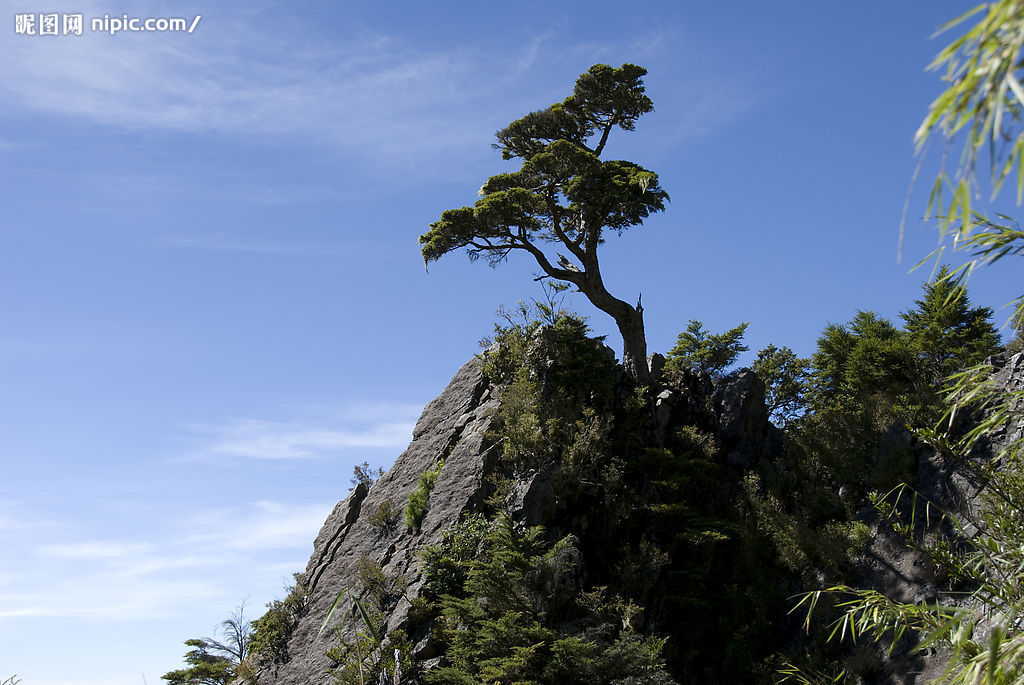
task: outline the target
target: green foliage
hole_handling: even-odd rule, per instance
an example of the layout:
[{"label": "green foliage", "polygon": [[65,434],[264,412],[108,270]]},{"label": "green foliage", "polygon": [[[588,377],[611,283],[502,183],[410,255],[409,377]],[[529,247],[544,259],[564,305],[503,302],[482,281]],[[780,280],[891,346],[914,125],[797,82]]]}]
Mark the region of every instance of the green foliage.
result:
[{"label": "green foliage", "polygon": [[[1024,231],[1009,217],[998,215],[994,220],[971,207],[971,198],[981,195],[981,178],[976,173],[978,153],[987,149],[990,165],[988,174],[994,200],[1008,176],[1015,172],[1017,177],[1017,205],[1024,201],[1024,128],[1021,124],[1024,90],[1021,86],[1021,53],[1024,34],[1024,4],[1018,0],[999,0],[975,8],[948,23],[943,30],[959,26],[980,13],[980,18],[961,35],[944,48],[932,63],[931,68],[944,68],[949,85],[933,103],[916,136],[919,147],[938,131],[951,144],[958,135],[962,150],[961,161],[952,176],[943,168],[936,177],[929,202],[929,214],[938,216],[941,236],[953,235],[953,248],[968,252],[972,258],[956,272],[967,278],[978,268],[1010,256],[1024,254]],[[1024,321],[1024,297],[1017,297],[1011,320],[1019,332],[1019,322]],[[955,414],[958,390],[954,387],[952,405]],[[935,252],[941,257],[945,244]]]},{"label": "green foliage", "polygon": [[403,585],[400,579],[391,579],[385,574],[381,565],[364,553],[357,561],[355,567],[358,588],[371,600],[372,604],[380,610],[393,595],[397,586]]},{"label": "green foliage", "polygon": [[418,533],[429,506],[429,496],[444,464],[442,459],[435,468],[426,470],[420,475],[415,490],[409,495],[409,499],[404,511],[405,523],[410,530]]},{"label": "green foliage", "polygon": [[794,418],[802,414],[806,407],[805,394],[808,388],[810,371],[810,359],[798,358],[791,348],[770,345],[759,351],[751,368],[765,384],[765,404],[770,416],[779,426],[783,427]]},{"label": "green foliage", "polygon": [[[995,338],[987,310],[970,307],[965,288],[942,271],[936,281],[925,285],[923,298],[903,316],[905,331],[871,312],[858,312],[848,324],[827,326],[811,361],[812,374],[800,378],[807,367],[792,354],[769,348],[760,355],[756,366],[767,377],[780,378],[787,363],[792,364],[788,397],[805,397],[805,404],[785,422],[788,437],[782,456],[744,477],[745,504],[758,533],[771,541],[776,565],[815,584],[821,576],[834,583],[848,577],[848,565],[870,541],[870,530],[852,517],[862,494],[870,488],[888,489],[910,478],[917,460],[910,426],[921,428],[936,420],[942,413],[940,385],[951,370],[959,369],[994,351]],[[826,646],[814,643],[814,655],[797,657],[801,668],[788,663],[778,672],[785,682],[845,682],[878,667],[873,649],[845,655],[842,668],[829,669]],[[847,614],[847,624],[836,624],[836,636],[868,629],[869,617],[910,615],[914,612],[883,608],[878,594],[859,596],[871,600],[860,615]],[[885,636],[890,642],[900,635],[891,631]],[[767,383],[770,402],[773,381]]]},{"label": "green foliage", "polygon": [[[988,176],[994,198],[1011,172],[1017,175],[1017,204],[1024,200],[1024,129],[1021,125],[1024,102],[1024,89],[1021,85],[1022,51],[1024,44],[1024,4],[1017,0],[999,0],[978,6],[948,23],[943,30],[955,27],[980,13],[978,21],[942,50],[929,68],[944,68],[948,87],[936,98],[915,137],[919,148],[937,132],[950,144],[959,136],[961,159],[952,175],[942,168],[934,181],[928,208],[929,215],[937,215],[942,236],[952,234],[954,248],[970,252],[974,258],[962,269],[968,274],[978,267],[998,260],[1005,256],[1024,252],[1024,232],[1000,215],[1001,222],[993,221],[977,212],[971,205],[972,198],[982,195],[982,177],[976,173],[979,152],[987,151],[990,163]],[[1024,314],[1024,297],[1016,301],[1016,315]]]},{"label": "green foliage", "polygon": [[[519,605],[497,592],[471,586],[470,577],[488,579],[479,564],[490,558],[490,543],[472,535],[466,548],[476,559],[438,552],[424,570],[428,578],[443,578],[436,596],[448,596],[442,621],[448,632],[446,656],[471,647],[479,660],[497,659],[495,670],[485,673],[457,663],[438,673],[438,682],[474,682],[496,678],[559,682],[552,673],[590,674],[615,671],[603,657],[628,625],[648,647],[654,644],[652,633],[673,635],[658,651],[668,671],[684,682],[746,682],[768,651],[775,616],[785,615],[785,595],[776,576],[764,572],[773,551],[761,532],[743,521],[743,495],[715,437],[712,419],[683,427],[664,437],[664,445],[653,448],[649,394],[643,389],[623,393],[605,349],[586,337],[586,326],[568,315],[545,328],[526,306],[495,333],[496,342],[484,356],[489,377],[503,382],[492,441],[502,452],[497,468],[509,481],[531,471],[549,480],[556,493],[550,520],[559,522],[562,538],[571,533],[580,556],[575,585],[562,601],[556,591],[518,593]],[[494,587],[517,588],[520,583],[507,577],[510,569],[522,569],[521,560],[505,559],[493,577]],[[559,658],[576,659],[570,667],[543,675],[557,642]],[[490,657],[485,644],[517,646]],[[452,625],[472,626],[452,635]],[[498,510],[505,503],[499,498],[490,501]],[[509,614],[487,614],[495,606]],[[437,616],[424,606],[421,617]],[[708,652],[721,656],[712,663],[706,657]],[[711,411],[699,402],[696,412]],[[527,600],[540,595],[540,606]]]},{"label": "green foliage", "polygon": [[938,420],[943,410],[941,386],[953,372],[973,364],[998,350],[998,339],[987,308],[971,308],[965,287],[943,269],[934,281],[924,284],[924,297],[902,315],[906,325],[904,331],[872,312],[859,311],[847,325],[829,324],[819,340],[811,361],[813,370],[805,395],[809,412],[798,420],[794,434],[804,448],[814,453],[832,469],[839,482],[886,490],[909,477],[914,460],[910,447],[910,433],[904,426],[920,429]]},{"label": "green foliage", "polygon": [[193,648],[185,654],[185,662],[189,664],[187,668],[171,671],[160,677],[171,685],[226,685],[235,678],[234,669],[237,663],[230,658],[221,654],[211,653],[217,649],[203,639],[195,638],[184,641],[186,645]]},{"label": "green foliage", "polygon": [[838,482],[864,488],[887,489],[909,477],[914,462],[907,425],[921,426],[938,416],[937,389],[918,373],[918,360],[908,335],[874,313],[861,311],[846,325],[829,324],[820,339],[812,360],[813,372],[806,396],[809,412],[794,423],[793,435],[802,448],[812,454],[830,469]]},{"label": "green foliage", "polygon": [[609,410],[614,398],[616,377],[614,365],[602,343],[603,338],[591,338],[585,320],[572,314],[559,313],[552,324],[544,324],[544,310],[521,303],[518,313],[506,316],[509,326],[495,326],[495,345],[484,354],[484,369],[488,377],[505,384],[495,416],[503,463],[521,471],[550,463],[564,463],[579,475],[593,466],[587,456],[597,452],[608,427],[599,415]]},{"label": "green foliage", "polygon": [[847,670],[834,666],[826,672],[806,667],[802,668],[785,661],[777,671],[778,675],[783,676],[776,682],[780,685],[791,683],[798,685],[838,685],[847,681]]},{"label": "green foliage", "polygon": [[809,405],[814,412],[833,408],[849,409],[868,404],[871,399],[880,396],[894,397],[909,392],[916,380],[914,358],[906,336],[890,322],[873,312],[859,311],[847,325],[829,324],[817,342],[817,350],[813,356],[813,386],[808,395]]},{"label": "green foliage", "polygon": [[991,322],[992,310],[986,307],[971,308],[965,286],[955,278],[947,267],[943,266],[932,281],[924,284],[925,298],[916,301],[916,307],[901,314],[910,345],[919,357],[922,370],[936,387],[952,374],[979,363],[999,350],[999,334]]},{"label": "green foliage", "polygon": [[[960,161],[951,175],[943,165],[932,186],[927,215],[937,216],[941,236],[952,236],[953,248],[968,252],[972,259],[955,271],[942,267],[913,310],[903,313],[908,347],[925,382],[914,389],[917,403],[927,411],[917,413],[918,426],[937,412],[938,384],[948,383],[942,421],[936,428],[917,431],[944,453],[964,459],[976,443],[992,437],[1019,413],[1016,395],[995,389],[989,378],[991,369],[979,362],[998,348],[998,338],[985,308],[970,308],[964,285],[973,270],[1007,256],[1024,254],[1024,232],[1006,216],[993,221],[972,207],[972,200],[982,194],[984,176],[975,173],[980,153],[987,151],[993,200],[1009,175],[1017,174],[1017,204],[1024,200],[1024,129],[1021,125],[1024,94],[1020,78],[1024,40],[1024,1],[999,0],[976,7],[943,26],[944,31],[975,18],[975,22],[943,49],[929,68],[944,68],[948,87],[937,97],[915,137],[920,148],[937,133],[943,137],[947,148],[957,141],[961,148]],[[1021,475],[1018,457],[1024,444],[1019,437],[1001,451],[1002,470],[982,466],[977,474],[991,489],[981,519],[973,524],[979,532],[965,551],[945,540],[914,541],[916,506],[911,506],[911,523],[903,521],[891,495],[877,500],[880,512],[894,520],[894,528],[932,556],[951,576],[975,589],[964,609],[894,602],[874,591],[837,586],[829,591],[846,597],[830,637],[861,634],[876,640],[913,633],[922,639],[921,648],[943,643],[953,652],[942,683],[1019,683],[1024,665],[1024,637],[1015,633],[1022,601],[1016,579],[1024,559],[1015,558],[1017,549],[1024,549],[1024,533],[1019,526],[1019,511],[1024,499],[1014,492]],[[971,416],[976,424],[963,435],[952,433],[958,416]],[[804,595],[810,628],[810,614],[822,593]],[[1014,321],[1024,321],[1024,298],[1016,299]],[[855,377],[871,376],[863,366],[855,371]],[[942,256],[945,245],[932,254]],[[857,411],[863,415],[863,398]],[[834,373],[824,377],[837,381]]]},{"label": "green foliage", "polygon": [[[335,685],[375,685],[380,682],[389,683],[399,683],[402,675],[413,672],[412,645],[406,634],[402,630],[390,632],[385,640],[379,640],[367,631],[357,632],[353,638],[346,639],[338,632],[335,645],[326,651],[326,656],[332,661],[329,671]],[[379,614],[373,614],[371,620],[381,621]]]},{"label": "green foliage", "polygon": [[382,476],[384,472],[382,468],[373,469],[368,462],[364,461],[362,464],[358,464],[354,466],[351,482],[353,488],[361,483],[368,487],[372,486],[374,482]]},{"label": "green foliage", "polygon": [[[611,605],[578,592],[580,553],[578,540],[570,535],[549,546],[540,528],[519,529],[504,515],[489,526],[479,546],[481,551],[473,560],[462,562],[461,574],[443,573],[444,577],[464,579],[457,593],[444,596],[444,637],[447,643],[446,663],[426,675],[429,683],[542,683],[546,682],[593,683],[631,682],[672,683],[660,654],[665,640],[641,636],[608,620],[615,614]],[[436,571],[428,571],[428,576],[441,577]]]},{"label": "green foliage", "polygon": [[[652,211],[661,211],[667,195],[658,187],[656,175],[626,161],[602,162],[598,158],[613,127],[631,131],[638,117],[654,108],[645,94],[642,78],[647,71],[629,63],[617,69],[597,64],[579,78],[574,94],[561,103],[519,119],[497,134],[504,159],[523,158],[522,170],[490,177],[481,190],[481,198],[474,207],[446,211],[419,240],[425,261],[431,262],[456,249],[467,246],[471,257],[485,256],[493,263],[502,261],[510,249],[524,249],[536,239],[572,245],[574,254],[592,230],[595,241],[604,227],[620,230],[639,223]],[[600,225],[589,229],[580,214],[599,221]],[[587,144],[596,132],[602,137],[593,149]],[[556,188],[567,202],[559,204]]]},{"label": "green foliage", "polygon": [[427,593],[436,598],[446,595],[459,594],[466,582],[469,565],[476,557],[490,526],[489,522],[480,514],[471,514],[444,531],[440,543],[424,547],[420,553],[424,563],[425,586]]},{"label": "green foliage", "polygon": [[720,334],[713,334],[703,329],[702,321],[690,320],[686,330],[679,334],[676,345],[669,351],[665,369],[676,370],[687,368],[710,375],[714,379],[719,379],[724,375],[724,371],[734,363],[739,354],[750,349],[741,343],[749,322],[741,324]]},{"label": "green foliage", "polygon": [[[384,622],[379,610],[368,608],[358,599],[352,598],[350,607],[342,613],[342,623],[335,629],[336,643],[324,653],[331,661],[329,672],[335,685],[372,685],[391,682],[397,685],[402,681],[402,673],[411,673],[413,665],[411,654],[412,646],[406,634],[400,630],[384,635]],[[320,629],[321,634],[347,594],[348,590],[342,590],[332,604]],[[352,634],[346,633],[345,628],[350,617],[353,622]]]},{"label": "green foliage", "polygon": [[295,627],[306,600],[306,586],[300,574],[294,574],[295,582],[289,589],[284,600],[275,599],[267,604],[267,611],[258,619],[252,623],[252,632],[249,650],[250,654],[275,661],[283,661],[287,656],[287,641]]},{"label": "green foliage", "polygon": [[[934,565],[950,580],[946,592],[936,599],[915,604],[896,601],[872,589],[856,589],[842,584],[803,595],[795,610],[802,608],[806,611],[805,627],[811,629],[814,609],[824,601],[832,603],[840,613],[829,628],[828,640],[856,640],[860,637],[894,644],[904,636],[915,635],[919,652],[942,646],[951,655],[945,672],[939,682],[963,685],[978,683],[1020,683],[1024,670],[1024,588],[1017,580],[1024,565],[1024,522],[1019,515],[1024,505],[1024,471],[1017,452],[1003,453],[1006,464],[982,466],[978,474],[987,484],[977,516],[968,511],[963,520],[937,510],[903,485],[873,499],[876,509],[910,545],[926,553]],[[954,536],[929,536],[923,524],[940,518],[954,529]],[[981,533],[973,537],[966,527]]]},{"label": "green foliage", "polygon": [[172,685],[219,685],[230,682],[247,671],[242,667],[250,653],[252,630],[249,622],[244,618],[244,602],[229,618],[221,622],[217,631],[221,634],[220,639],[210,638],[196,638],[188,640],[184,644],[194,648],[186,653],[185,660],[190,667],[169,672],[161,677]]},{"label": "green foliage", "polygon": [[392,498],[388,497],[379,503],[367,520],[370,525],[384,532],[392,530],[396,525],[401,517],[402,513],[395,504]]},{"label": "green foliage", "polygon": [[[608,229],[619,232],[642,223],[650,214],[662,211],[669,196],[659,185],[657,174],[629,161],[599,159],[613,129],[633,130],[637,118],[654,108],[642,84],[646,69],[627,63],[616,69],[599,63],[578,78],[573,94],[559,103],[515,121],[496,135],[504,159],[523,159],[520,170],[493,176],[484,183],[474,206],[448,210],[418,239],[426,265],[455,250],[466,248],[471,261],[483,257],[494,267],[516,250],[529,253],[547,277],[575,286],[597,307],[614,318],[624,339],[623,362],[627,372],[642,385],[648,375],[642,310],[612,296],[603,285],[597,253]],[[546,244],[555,244],[548,252]]]},{"label": "green foliage", "polygon": [[1020,317],[1016,315],[1010,320],[1010,328],[1013,333],[1013,337],[1005,347],[1005,351],[1012,355],[1024,350],[1024,317]]}]

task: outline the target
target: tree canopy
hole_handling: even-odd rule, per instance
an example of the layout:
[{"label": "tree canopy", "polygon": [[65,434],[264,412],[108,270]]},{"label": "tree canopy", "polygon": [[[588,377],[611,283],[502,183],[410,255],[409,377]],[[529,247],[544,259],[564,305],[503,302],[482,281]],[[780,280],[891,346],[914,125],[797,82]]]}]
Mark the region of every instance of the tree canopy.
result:
[{"label": "tree canopy", "polygon": [[771,418],[780,426],[784,426],[804,411],[806,404],[805,395],[808,389],[810,360],[798,357],[790,347],[779,347],[771,344],[759,351],[750,368],[765,382],[765,404]]},{"label": "tree canopy", "polygon": [[609,294],[603,282],[598,261],[598,249],[608,229],[619,232],[642,223],[651,213],[662,211],[669,195],[659,187],[657,174],[629,161],[600,159],[613,129],[633,130],[638,118],[653,109],[653,102],[645,95],[644,68],[629,63],[617,68],[598,63],[579,77],[571,97],[516,120],[496,134],[503,159],[523,159],[520,170],[491,176],[480,190],[480,199],[471,207],[446,210],[419,239],[422,255],[427,264],[454,250],[466,248],[471,261],[483,257],[493,266],[502,262],[516,249],[531,254],[546,277],[573,284],[598,308],[613,317],[624,339],[623,366],[634,379],[644,384],[648,377],[645,335],[640,301],[635,307]]},{"label": "tree canopy", "polygon": [[171,671],[160,677],[170,685],[225,685],[233,681],[238,674],[238,667],[249,656],[252,633],[252,626],[244,616],[244,602],[233,613],[229,618],[222,621],[217,630],[223,636],[222,640],[211,638],[193,638],[185,641],[185,645],[193,648],[183,657],[189,667]]},{"label": "tree canopy", "polygon": [[168,672],[161,677],[170,685],[225,685],[234,679],[234,668],[236,664],[231,658],[213,652],[218,651],[216,647],[202,639],[196,638],[184,641],[186,645],[193,648],[185,654],[184,658],[189,667]]},{"label": "tree canopy", "polygon": [[916,308],[900,314],[913,346],[919,354],[924,371],[933,383],[940,384],[949,376],[981,361],[999,349],[999,334],[991,320],[993,313],[989,307],[971,307],[965,286],[952,278],[950,269],[944,265],[933,280],[924,284],[925,296],[916,302]]},{"label": "tree canopy", "polygon": [[749,322],[743,323],[720,334],[714,334],[704,329],[702,321],[690,320],[687,329],[678,335],[676,345],[669,351],[666,367],[670,369],[688,367],[698,372],[708,374],[713,379],[720,379],[741,353],[749,349],[742,341]]}]

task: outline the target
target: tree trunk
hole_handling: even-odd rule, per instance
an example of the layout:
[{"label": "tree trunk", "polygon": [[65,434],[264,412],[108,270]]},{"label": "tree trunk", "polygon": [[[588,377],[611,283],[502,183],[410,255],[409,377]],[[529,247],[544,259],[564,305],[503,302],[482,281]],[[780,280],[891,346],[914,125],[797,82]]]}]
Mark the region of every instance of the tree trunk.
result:
[{"label": "tree trunk", "polygon": [[599,231],[592,234],[588,232],[588,238],[583,252],[563,235],[562,240],[582,262],[583,269],[572,266],[566,257],[559,255],[559,268],[554,267],[544,254],[530,242],[524,240],[515,245],[531,252],[545,273],[552,278],[574,284],[595,307],[608,314],[615,320],[623,340],[622,364],[627,375],[640,386],[648,385],[650,379],[642,307],[640,302],[634,307],[610,294],[603,283],[596,252],[600,235]]},{"label": "tree trunk", "polygon": [[643,315],[643,309],[639,302],[635,308],[627,303],[611,295],[605,288],[596,269],[588,269],[586,280],[579,284],[580,291],[589,299],[594,306],[608,314],[615,320],[623,340],[622,364],[627,375],[639,385],[647,385],[650,380]]},{"label": "tree trunk", "polygon": [[619,328],[623,341],[623,366],[627,374],[639,385],[647,385],[649,381],[649,369],[647,359],[647,352],[642,308],[637,309],[626,305],[629,311],[625,317],[614,317]]}]

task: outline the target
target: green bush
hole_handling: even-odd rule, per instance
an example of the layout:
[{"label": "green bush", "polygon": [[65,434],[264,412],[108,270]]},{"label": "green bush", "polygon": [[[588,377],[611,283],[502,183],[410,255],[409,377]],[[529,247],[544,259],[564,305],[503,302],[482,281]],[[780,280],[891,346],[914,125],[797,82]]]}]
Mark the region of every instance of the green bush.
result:
[{"label": "green bush", "polygon": [[428,500],[437,478],[444,464],[442,459],[435,468],[425,470],[420,476],[415,490],[410,494],[409,499],[404,511],[404,517],[407,527],[412,531],[418,533],[429,506]]},{"label": "green bush", "polygon": [[800,358],[788,347],[778,347],[772,344],[759,351],[751,368],[765,384],[765,404],[771,419],[778,425],[783,427],[790,421],[803,413],[806,407],[805,394],[808,388],[808,379],[810,371],[810,359]]},{"label": "green bush", "polygon": [[[384,625],[379,613],[370,613],[370,620],[377,622],[372,631],[366,628],[358,629],[351,639],[344,638],[339,630],[336,643],[324,653],[331,661],[329,672],[335,685],[374,685],[381,682],[398,682],[393,680],[396,671],[407,675],[413,672],[412,645],[404,631],[397,630],[380,639],[379,631]],[[397,664],[395,657],[396,649],[398,653]]]},{"label": "green bush", "polygon": [[502,462],[511,471],[521,472],[551,463],[589,461],[583,452],[606,451],[596,445],[610,429],[606,417],[615,407],[616,376],[615,367],[602,338],[591,338],[585,320],[578,316],[562,312],[530,320],[531,309],[523,305],[516,316],[508,316],[509,326],[496,326],[495,344],[484,355],[484,369],[489,378],[504,384],[500,404],[495,413],[495,442],[500,442]]},{"label": "green bush", "polygon": [[299,614],[305,603],[306,597],[306,586],[301,578],[301,574],[295,574],[295,582],[284,600],[274,600],[267,604],[268,610],[264,615],[252,623],[252,632],[249,650],[250,655],[256,655],[276,661],[282,660],[287,655],[287,642],[298,621]]},{"label": "green bush", "polygon": [[394,503],[393,499],[389,497],[381,502],[377,506],[367,519],[369,524],[382,532],[391,531],[398,522],[402,514]]},{"label": "green bush", "polygon": [[425,589],[434,598],[457,594],[462,590],[471,563],[475,560],[490,524],[481,514],[470,514],[444,531],[440,543],[424,547],[419,553],[424,563]]},{"label": "green bush", "polygon": [[354,466],[352,479],[350,481],[353,488],[361,484],[370,487],[384,474],[383,468],[378,467],[377,469],[372,468],[368,462],[364,461],[362,464],[358,464]]},{"label": "green bush", "polygon": [[[445,662],[426,676],[429,683],[589,683],[595,685],[618,683],[673,684],[660,654],[665,640],[635,633],[615,607],[626,603],[605,600],[603,592],[580,593],[580,541],[571,535],[549,545],[541,528],[518,529],[508,517],[501,516],[489,526],[479,545],[475,544],[478,520],[447,542],[466,543],[462,553],[476,546],[475,560],[457,564],[463,572],[449,578],[445,588],[457,591],[444,597],[443,637],[446,643]],[[635,616],[640,608],[629,602]]]},{"label": "green bush", "polygon": [[400,575],[394,578],[389,578],[379,563],[364,553],[356,563],[355,568],[358,589],[372,601],[371,606],[381,610],[402,592],[406,584],[405,576]]}]

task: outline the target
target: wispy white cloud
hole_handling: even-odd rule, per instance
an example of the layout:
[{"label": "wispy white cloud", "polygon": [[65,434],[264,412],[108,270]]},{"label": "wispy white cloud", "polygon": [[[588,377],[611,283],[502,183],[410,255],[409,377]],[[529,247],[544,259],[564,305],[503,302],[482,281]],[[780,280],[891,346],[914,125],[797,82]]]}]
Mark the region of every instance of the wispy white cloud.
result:
[{"label": "wispy white cloud", "polygon": [[309,544],[330,513],[333,503],[291,504],[264,500],[256,502],[242,512],[230,509],[205,512],[195,520],[195,527],[208,532],[190,536],[189,544],[202,543],[220,549],[248,551],[289,547],[295,547],[298,540],[303,544]]},{"label": "wispy white cloud", "polygon": [[191,434],[181,439],[192,447],[191,457],[221,458],[228,457],[273,460],[323,458],[354,448],[405,448],[410,441],[413,428],[421,410],[419,406],[396,404],[347,406],[333,415],[293,420],[237,419],[218,426],[200,425],[190,427]]},{"label": "wispy white cloud", "polygon": [[30,512],[23,503],[15,500],[0,500],[0,533],[11,533],[51,526],[53,522],[37,513]]},{"label": "wispy white cloud", "polygon": [[353,256],[368,257],[381,254],[380,250],[373,250],[368,247],[339,242],[318,242],[276,241],[278,242],[247,240],[218,234],[202,236],[170,236],[161,239],[154,244],[159,248],[176,248],[276,255],[337,257],[342,256]]},{"label": "wispy white cloud", "polygon": [[493,77],[509,71],[504,58],[479,47],[439,53],[384,35],[350,35],[331,43],[317,43],[307,35],[292,35],[253,23],[228,26],[209,18],[195,34],[123,34],[111,36],[86,30],[85,35],[47,40],[16,35],[5,47],[5,68],[0,76],[0,90],[8,110],[54,114],[129,130],[165,130],[283,138],[396,158],[478,142],[482,125],[477,107],[465,108],[466,103],[484,104],[496,86]]},{"label": "wispy white cloud", "polygon": [[[230,21],[222,15],[204,17],[201,30],[192,35],[156,34],[124,34],[113,37],[99,33],[49,41],[15,37],[5,49],[5,68],[0,75],[0,92],[9,110],[53,114],[126,130],[202,132],[328,147],[357,155],[368,164],[421,166],[442,152],[447,160],[475,150],[518,110],[507,111],[522,97],[522,108],[537,108],[547,104],[535,98],[548,89],[553,99],[564,95],[567,85],[550,65],[655,60],[668,43],[701,42],[699,37],[673,34],[674,28],[664,28],[644,36],[624,36],[620,45],[567,41],[556,32],[504,43],[467,41],[453,49],[439,50],[395,36],[355,30],[327,41],[287,22],[272,25],[255,14],[238,14]],[[756,97],[753,80],[722,73],[698,59],[701,69],[676,65],[693,73],[682,75],[676,133],[683,138],[698,136],[743,114]]]},{"label": "wispy white cloud", "polygon": [[151,544],[135,543],[130,544],[118,542],[92,541],[58,545],[46,545],[39,548],[40,553],[49,556],[66,559],[86,560],[95,559],[114,559],[137,558],[153,549]]},{"label": "wispy white cloud", "polygon": [[141,678],[137,676],[131,677],[119,677],[95,679],[95,678],[76,678],[72,680],[62,679],[33,679],[32,685],[138,685],[143,682]]},{"label": "wispy white cloud", "polygon": [[728,82],[709,83],[694,95],[681,101],[675,93],[660,109],[673,114],[657,118],[657,130],[663,145],[667,142],[669,148],[677,144],[702,138],[740,119],[766,96],[751,82],[737,78]]},{"label": "wispy white cloud", "polygon": [[[109,577],[107,568],[100,566],[84,566],[74,569],[74,573],[53,574],[42,570],[31,583],[21,583],[22,592],[12,592],[0,596],[0,618],[53,616],[62,618],[129,619],[174,615],[180,606],[191,604],[222,595],[214,584],[204,581],[200,575],[192,579],[140,577]],[[45,590],[39,590],[40,581],[45,582]]]},{"label": "wispy white cloud", "polygon": [[230,596],[240,587],[258,586],[258,579],[266,580],[268,557],[279,559],[281,553],[293,552],[293,562],[268,564],[282,577],[301,567],[310,551],[309,546],[335,503],[289,503],[265,500],[232,507],[205,510],[200,514],[182,518],[176,532],[158,541],[103,539],[37,545],[33,553],[24,553],[18,566],[0,578],[4,591],[0,596],[0,618],[53,616],[101,619],[132,619],[175,615],[183,607]]}]

